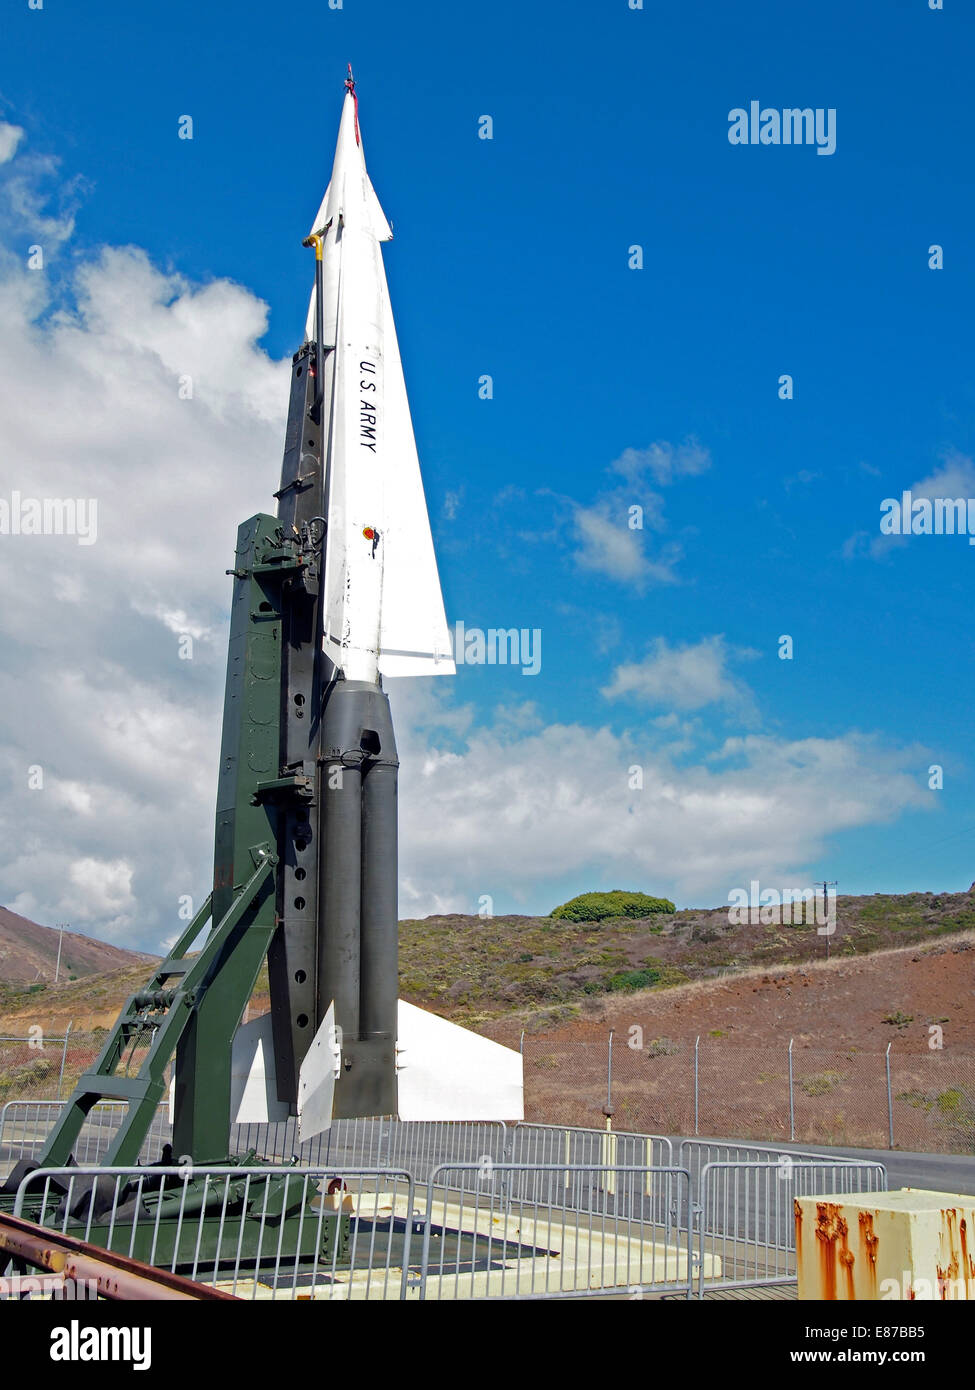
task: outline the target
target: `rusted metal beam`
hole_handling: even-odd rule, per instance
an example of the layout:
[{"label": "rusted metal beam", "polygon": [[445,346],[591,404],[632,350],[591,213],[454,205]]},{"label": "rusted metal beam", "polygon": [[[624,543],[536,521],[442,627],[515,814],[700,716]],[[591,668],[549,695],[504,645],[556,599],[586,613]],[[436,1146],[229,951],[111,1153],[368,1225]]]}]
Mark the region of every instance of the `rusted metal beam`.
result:
[{"label": "rusted metal beam", "polygon": [[238,1300],[231,1294],[117,1253],[104,1250],[91,1244],[20,1218],[0,1213],[0,1252],[66,1279],[92,1282],[101,1298],[118,1301],[179,1301]]}]

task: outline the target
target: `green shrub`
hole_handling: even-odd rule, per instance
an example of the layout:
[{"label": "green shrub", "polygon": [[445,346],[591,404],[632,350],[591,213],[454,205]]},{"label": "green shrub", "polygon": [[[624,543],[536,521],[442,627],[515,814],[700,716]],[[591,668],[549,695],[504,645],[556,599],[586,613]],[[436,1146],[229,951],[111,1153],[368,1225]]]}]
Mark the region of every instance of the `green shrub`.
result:
[{"label": "green shrub", "polygon": [[807,1095],[813,1097],[826,1095],[844,1080],[843,1074],[833,1070],[828,1070],[799,1080],[799,1087]]},{"label": "green shrub", "polygon": [[640,892],[630,892],[623,890],[613,890],[608,892],[593,892],[580,895],[554,909],[548,916],[552,918],[576,922],[596,922],[613,918],[642,919],[657,913],[675,913],[675,904],[666,899],[653,897]]},{"label": "green shrub", "polygon": [[660,980],[660,971],[653,968],[618,973],[609,978],[606,987],[609,992],[629,992],[649,988]]},{"label": "green shrub", "polygon": [[938,1095],[936,1103],[941,1114],[953,1118],[962,1117],[966,1108],[966,1097],[963,1091],[957,1088],[949,1088]]}]

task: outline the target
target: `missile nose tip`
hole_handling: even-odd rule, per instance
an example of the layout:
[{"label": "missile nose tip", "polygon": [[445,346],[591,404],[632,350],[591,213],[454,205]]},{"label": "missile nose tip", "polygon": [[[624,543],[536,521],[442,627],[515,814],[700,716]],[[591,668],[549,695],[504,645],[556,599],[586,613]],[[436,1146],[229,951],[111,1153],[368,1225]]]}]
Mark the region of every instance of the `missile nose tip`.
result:
[{"label": "missile nose tip", "polygon": [[344,84],[348,93],[352,97],[354,104],[354,124],[356,145],[359,146],[361,142],[358,120],[358,101],[355,86],[355,80],[352,72],[351,63],[348,63],[348,76]]}]

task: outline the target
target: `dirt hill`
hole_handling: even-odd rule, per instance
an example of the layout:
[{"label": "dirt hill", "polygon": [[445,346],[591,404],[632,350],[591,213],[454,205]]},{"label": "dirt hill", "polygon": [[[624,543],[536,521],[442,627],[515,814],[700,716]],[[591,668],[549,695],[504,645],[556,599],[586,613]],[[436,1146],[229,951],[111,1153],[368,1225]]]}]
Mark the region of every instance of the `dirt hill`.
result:
[{"label": "dirt hill", "polygon": [[668,989],[602,995],[565,1009],[558,1023],[550,1010],[493,1020],[482,1031],[516,1048],[524,1028],[525,1097],[532,1116],[554,1122],[601,1127],[606,1103],[609,1033],[613,1030],[613,1120],[618,1131],[689,1134],[704,1134],[808,1142],[887,1147],[891,1128],[897,1148],[936,1152],[975,1152],[975,931],[910,947],[768,970],[760,968]]},{"label": "dirt hill", "polygon": [[443,916],[401,923],[401,989],[404,997],[463,1023],[478,1025],[504,1014],[549,1008],[554,1022],[594,996],[624,994],[648,985],[658,990],[693,981],[712,979],[753,966],[768,967],[825,960],[853,958],[975,929],[975,892],[951,894],[922,893],[838,898],[836,932],[830,937],[818,935],[815,925],[732,925],[727,908],[683,911],[641,920],[577,924],[548,918]]},{"label": "dirt hill", "polygon": [[[522,1029],[552,1047],[590,1041],[605,1044],[610,1027],[624,1040],[632,1023],[640,1024],[648,1043],[680,1038],[760,1049],[771,1040],[794,1040],[796,1049],[828,1047],[842,1050],[850,1047],[881,1053],[891,1041],[899,1049],[928,1050],[931,1027],[941,1027],[945,1046],[975,1056],[975,931],[955,937],[857,958],[843,957],[772,969],[753,967],[715,979],[698,981],[671,988],[601,995],[586,1000],[578,1011],[525,1011],[484,1025],[481,1031],[507,1043],[517,1043]],[[667,1055],[666,1047],[656,1047],[654,1055]]]},{"label": "dirt hill", "polygon": [[[690,909],[638,921],[574,923],[543,917],[434,916],[400,923],[400,987],[405,999],[476,1028],[509,1016],[534,1031],[591,1014],[593,1002],[631,996],[649,986],[654,996],[668,997],[673,986],[715,979],[756,966],[766,970],[792,964],[806,965],[825,960],[828,939],[831,959],[843,961],[975,930],[975,893],[923,893],[838,898],[836,933],[829,938],[818,935],[815,926],[732,925],[727,909]],[[78,1027],[109,1027],[128,993],[144,982],[148,957],[66,932],[61,972],[85,977],[26,996],[27,981],[52,980],[58,933],[0,910],[0,1023],[39,1021],[48,1027],[73,1017]],[[252,1002],[252,1015],[269,1007],[265,969]]]},{"label": "dirt hill", "polygon": [[[0,984],[11,986],[28,985],[39,982],[53,982],[58,956],[59,930],[37,924],[0,906]],[[68,981],[74,978],[122,968],[137,961],[151,961],[154,957],[122,948],[70,931],[64,931],[63,936],[59,981]]]}]

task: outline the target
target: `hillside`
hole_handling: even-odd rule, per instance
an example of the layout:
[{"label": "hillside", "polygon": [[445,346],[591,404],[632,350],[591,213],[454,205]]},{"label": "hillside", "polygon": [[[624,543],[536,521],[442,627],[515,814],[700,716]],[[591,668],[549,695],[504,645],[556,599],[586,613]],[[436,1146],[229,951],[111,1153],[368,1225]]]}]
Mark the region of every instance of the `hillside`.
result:
[{"label": "hillside", "polygon": [[[41,926],[0,906],[0,985],[25,986],[38,982],[53,982],[58,956],[59,932],[55,929]],[[115,946],[72,931],[64,931],[59,981],[122,968],[138,961],[150,961],[155,957]]]},{"label": "hillside", "polygon": [[[478,1024],[514,1011],[554,1008],[553,1019],[596,995],[627,993],[643,984],[662,990],[683,983],[709,979],[752,966],[768,967],[824,960],[828,941],[811,926],[730,925],[727,907],[707,910],[688,909],[635,922],[612,920],[594,925],[523,916],[496,917],[444,916],[401,922],[401,990],[406,999],[465,1023]],[[829,940],[830,956],[842,959],[931,940],[975,928],[975,892],[951,894],[919,893],[838,898],[836,932]]]},{"label": "hillside", "polygon": [[[768,970],[793,964],[807,965],[824,960],[827,942],[811,927],[730,925],[727,908],[688,910],[634,922],[615,920],[593,925],[526,916],[485,918],[456,915],[404,921],[400,923],[400,984],[405,999],[477,1028],[512,1015],[536,1032],[572,1017],[590,1016],[595,1002],[632,997],[634,989],[650,985],[653,997],[690,982],[711,980],[752,967]],[[829,943],[832,958],[841,961],[975,930],[975,892],[957,894],[922,893],[839,898],[836,932]],[[73,1018],[78,1028],[107,1027],[128,994],[146,979],[145,957],[97,942],[87,942],[106,962],[98,973],[26,996],[21,973],[19,992],[3,996],[4,970],[0,963],[0,1026],[37,1020],[49,1028]],[[268,1007],[265,970],[250,1010],[258,1014]],[[57,933],[25,922],[34,939],[56,947]],[[18,960],[26,960],[28,947],[18,942]],[[65,957],[69,940],[88,941],[66,933]]]},{"label": "hillside", "polygon": [[717,978],[692,982],[670,988],[605,994],[585,1000],[580,1009],[525,1011],[485,1023],[481,1032],[515,1045],[523,1029],[549,1047],[598,1041],[604,1046],[610,1027],[625,1039],[630,1024],[639,1023],[648,1041],[700,1037],[705,1044],[763,1049],[771,1038],[803,1048],[855,1049],[881,1054],[892,1041],[899,1052],[927,1050],[931,1025],[941,1025],[946,1048],[975,1055],[975,930],[951,938],[856,957],[848,956],[768,969],[754,966]]},{"label": "hillside", "polygon": [[[975,1152],[975,931],[904,948],[771,969],[751,967],[744,972],[667,989],[600,996],[563,1010],[562,1022],[552,1023],[552,1010],[494,1020],[481,1031],[516,1048],[524,1028],[525,1096],[531,1115],[551,1123],[602,1126],[606,1093],[609,1033],[613,1030],[613,1123],[619,1131],[694,1134],[696,1126],[701,1134],[788,1140],[792,1131],[799,1141],[886,1148],[892,1129],[896,1148],[936,1152]],[[888,1045],[891,1107],[887,1098]]]}]

